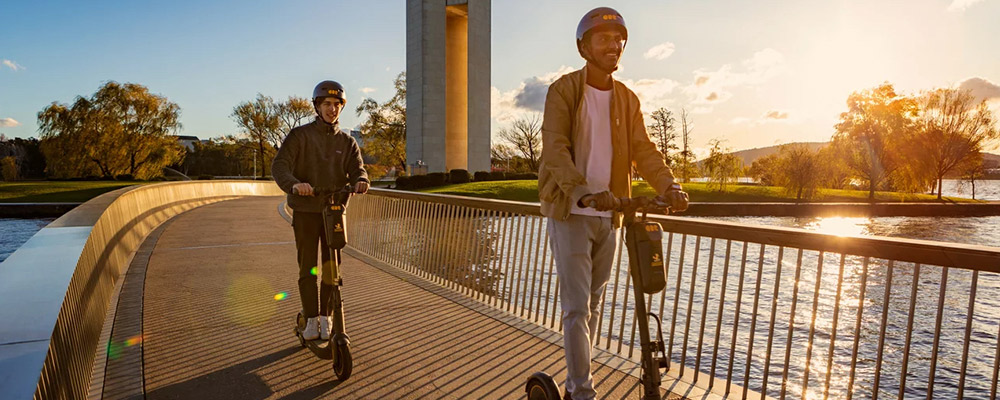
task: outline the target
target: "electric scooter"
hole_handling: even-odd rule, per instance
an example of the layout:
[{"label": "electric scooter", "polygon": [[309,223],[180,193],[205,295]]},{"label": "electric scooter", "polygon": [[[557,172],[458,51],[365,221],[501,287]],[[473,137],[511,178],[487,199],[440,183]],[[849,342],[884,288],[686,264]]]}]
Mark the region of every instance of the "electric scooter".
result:
[{"label": "electric scooter", "polygon": [[[637,318],[641,349],[641,375],[640,382],[643,387],[643,400],[660,399],[661,371],[669,366],[659,316],[649,311],[644,295],[658,293],[666,287],[665,269],[661,243],[663,235],[662,227],[658,223],[647,220],[647,211],[669,213],[669,203],[659,197],[618,198],[619,206],[614,209],[625,214],[626,246],[629,256],[629,269],[634,289],[635,310],[644,310],[648,318]],[[558,386],[550,375],[543,372],[536,372],[527,381],[525,391],[529,400],[557,400],[561,398]],[[657,330],[657,339],[651,338],[649,323],[650,318],[654,319]],[[636,218],[636,211],[641,211],[641,217]],[[588,206],[595,207],[592,201]]]},{"label": "electric scooter", "polygon": [[347,245],[346,234],[346,227],[344,216],[348,199],[354,190],[350,184],[339,190],[329,188],[317,187],[313,189],[315,196],[324,196],[326,206],[322,213],[323,223],[327,240],[327,245],[330,251],[332,264],[330,271],[323,271],[324,274],[330,273],[333,281],[332,294],[330,298],[333,321],[332,331],[329,340],[318,339],[314,340],[307,340],[303,338],[302,334],[306,326],[306,319],[301,310],[296,317],[295,334],[301,346],[307,348],[320,358],[328,360],[333,359],[333,371],[340,381],[345,381],[350,377],[352,370],[352,361],[349,338],[345,331],[345,327],[341,289],[343,282],[340,272],[341,256],[341,250]]}]

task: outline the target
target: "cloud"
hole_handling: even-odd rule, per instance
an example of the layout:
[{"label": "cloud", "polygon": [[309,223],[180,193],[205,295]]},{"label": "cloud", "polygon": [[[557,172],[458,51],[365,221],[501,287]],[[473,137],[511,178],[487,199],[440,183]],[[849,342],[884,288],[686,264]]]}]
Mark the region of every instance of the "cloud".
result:
[{"label": "cloud", "polygon": [[644,53],[644,59],[650,59],[663,60],[670,56],[675,51],[675,47],[674,43],[670,42],[664,42],[651,48]]},{"label": "cloud", "polygon": [[375,88],[367,87],[363,87],[359,89],[362,93],[367,94],[369,94],[376,91],[376,89]]},{"label": "cloud", "polygon": [[528,110],[539,112],[543,111],[545,99],[549,85],[563,75],[573,71],[574,68],[567,66],[561,66],[558,70],[541,76],[537,76],[525,79],[517,90],[513,98],[514,106]]},{"label": "cloud", "polygon": [[635,93],[640,100],[641,108],[648,111],[655,110],[659,108],[674,104],[675,102],[671,95],[679,85],[678,82],[668,79],[647,79],[638,80],[624,79],[619,80],[623,83]]},{"label": "cloud", "polygon": [[763,113],[760,117],[755,119],[743,117],[737,117],[730,120],[730,124],[737,125],[742,125],[757,126],[770,123],[790,123],[794,121],[788,111],[780,110],[770,110]]},{"label": "cloud", "polygon": [[765,113],[762,118],[765,120],[788,120],[789,116],[788,112],[776,110],[770,110]]},{"label": "cloud", "polygon": [[0,118],[0,127],[15,127],[20,125],[20,123],[12,118]]},{"label": "cloud", "polygon": [[969,78],[959,83],[957,87],[961,90],[970,90],[972,95],[976,97],[977,101],[989,100],[1000,100],[1000,85],[983,78],[977,77]]},{"label": "cloud", "polygon": [[714,71],[700,69],[693,72],[694,78],[692,84],[687,86],[682,89],[689,97],[692,104],[713,105],[727,101],[733,96],[731,89],[739,87],[760,85],[781,74],[787,69],[784,56],[776,50],[770,48],[766,48],[755,53],[751,57],[740,62],[738,68],[732,64],[726,64]]},{"label": "cloud", "polygon": [[11,60],[3,59],[4,60],[0,60],[0,65],[7,67],[14,71],[17,71],[25,69],[24,67]]},{"label": "cloud", "polygon": [[971,6],[982,1],[983,0],[953,0],[947,9],[947,10],[951,12],[962,12]]}]

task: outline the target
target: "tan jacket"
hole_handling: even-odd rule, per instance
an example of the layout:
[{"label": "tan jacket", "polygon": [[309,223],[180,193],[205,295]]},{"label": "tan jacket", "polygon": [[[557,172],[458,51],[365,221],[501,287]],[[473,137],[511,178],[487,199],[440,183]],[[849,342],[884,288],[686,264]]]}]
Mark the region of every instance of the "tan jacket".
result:
[{"label": "tan jacket", "polygon": [[[586,180],[576,167],[577,162],[586,163],[590,149],[589,141],[579,140],[581,132],[578,124],[586,78],[586,68],[564,75],[550,85],[546,98],[542,128],[542,139],[543,143],[539,173],[539,193],[542,215],[564,221],[569,217],[572,205],[587,193]],[[616,197],[631,197],[632,164],[659,194],[663,194],[674,182],[674,177],[670,169],[664,163],[662,155],[648,136],[637,96],[622,83],[614,80],[611,98],[612,157],[610,190]],[[613,217],[614,226],[621,227],[622,215],[616,212]]]}]

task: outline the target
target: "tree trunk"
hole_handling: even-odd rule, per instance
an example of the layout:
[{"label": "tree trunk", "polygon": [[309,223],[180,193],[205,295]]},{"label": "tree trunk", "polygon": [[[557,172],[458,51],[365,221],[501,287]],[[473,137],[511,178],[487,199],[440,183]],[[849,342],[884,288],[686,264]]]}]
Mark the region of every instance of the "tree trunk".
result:
[{"label": "tree trunk", "polygon": [[258,142],[260,155],[259,156],[260,163],[261,169],[261,176],[265,176],[266,174],[264,163],[265,154],[264,153],[264,145],[263,147],[264,142],[263,140],[259,140]]},{"label": "tree trunk", "polygon": [[939,175],[938,180],[937,198],[938,200],[942,200],[942,195],[943,179],[943,175]]},{"label": "tree trunk", "polygon": [[874,202],[875,185],[875,181],[874,180],[870,180],[869,189],[869,201]]}]

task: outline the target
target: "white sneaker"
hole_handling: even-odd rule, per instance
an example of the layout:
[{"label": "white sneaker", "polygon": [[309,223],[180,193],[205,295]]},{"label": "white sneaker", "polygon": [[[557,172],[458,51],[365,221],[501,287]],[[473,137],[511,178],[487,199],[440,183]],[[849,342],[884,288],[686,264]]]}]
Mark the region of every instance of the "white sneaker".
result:
[{"label": "white sneaker", "polygon": [[320,338],[323,340],[329,340],[331,335],[332,327],[332,316],[319,316],[319,326]]},{"label": "white sneaker", "polygon": [[318,339],[320,335],[319,328],[319,317],[308,318],[306,326],[303,332],[301,333],[304,340],[314,340]]}]

